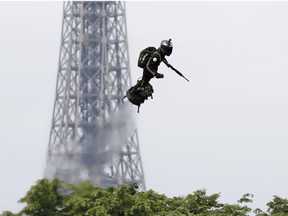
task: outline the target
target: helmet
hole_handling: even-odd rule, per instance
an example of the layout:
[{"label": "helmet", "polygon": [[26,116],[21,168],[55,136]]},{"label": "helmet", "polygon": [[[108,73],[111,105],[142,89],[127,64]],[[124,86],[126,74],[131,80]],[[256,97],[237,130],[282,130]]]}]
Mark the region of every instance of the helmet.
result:
[{"label": "helmet", "polygon": [[165,40],[162,40],[160,45],[160,49],[162,50],[165,55],[170,56],[172,52],[173,46],[172,42],[171,44],[171,39],[167,40],[169,41]]}]

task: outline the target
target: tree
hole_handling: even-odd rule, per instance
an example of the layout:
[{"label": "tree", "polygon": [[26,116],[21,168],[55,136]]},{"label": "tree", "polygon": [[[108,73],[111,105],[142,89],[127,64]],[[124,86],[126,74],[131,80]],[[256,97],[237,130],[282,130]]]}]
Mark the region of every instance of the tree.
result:
[{"label": "tree", "polygon": [[14,216],[18,214],[13,214],[13,213],[9,211],[5,211],[0,215],[3,216]]},{"label": "tree", "polygon": [[49,180],[44,178],[45,179],[39,180],[38,180],[36,185],[31,187],[31,188],[27,193],[25,197],[20,199],[19,202],[22,203],[27,203],[27,206],[18,214],[20,215],[23,213],[30,216],[37,216],[41,215],[44,216],[51,216],[58,215],[61,211],[60,209],[62,208],[64,203],[65,197],[61,195],[61,188],[63,188],[62,183],[59,179],[54,179],[50,182]]},{"label": "tree", "polygon": [[288,201],[287,199],[283,199],[275,195],[273,201],[268,202],[267,204],[268,208],[268,212],[276,216],[288,215]]},{"label": "tree", "polygon": [[[78,186],[74,184],[66,184],[58,179],[50,181],[47,179],[38,180],[36,185],[32,186],[24,198],[20,199],[20,203],[27,203],[27,206],[17,214],[7,211],[3,212],[0,216],[19,216],[23,214],[31,216],[65,216],[69,215],[78,216],[130,216],[134,215],[141,216],[151,215],[168,216],[190,216],[194,215],[203,216],[246,216],[252,210],[245,205],[241,206],[240,204],[252,202],[253,195],[248,193],[238,200],[238,204],[223,204],[218,201],[221,193],[208,196],[205,189],[195,191],[194,193],[183,196],[168,198],[163,194],[159,194],[152,190],[144,192],[137,192],[138,186],[136,182],[128,186],[123,184],[117,188],[111,186],[105,189],[92,185],[89,181],[84,182]],[[259,209],[254,210],[255,216],[266,216],[271,215],[280,216],[287,215],[288,211],[288,200],[275,196],[272,202],[267,203],[269,213],[265,213]]]}]

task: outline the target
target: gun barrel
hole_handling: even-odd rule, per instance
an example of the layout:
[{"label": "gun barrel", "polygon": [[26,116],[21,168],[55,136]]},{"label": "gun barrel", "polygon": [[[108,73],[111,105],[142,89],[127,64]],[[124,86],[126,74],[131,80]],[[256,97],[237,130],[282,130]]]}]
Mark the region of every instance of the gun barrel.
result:
[{"label": "gun barrel", "polygon": [[180,72],[171,65],[170,64],[171,69],[175,71],[177,74],[181,76],[189,82],[189,80]]}]

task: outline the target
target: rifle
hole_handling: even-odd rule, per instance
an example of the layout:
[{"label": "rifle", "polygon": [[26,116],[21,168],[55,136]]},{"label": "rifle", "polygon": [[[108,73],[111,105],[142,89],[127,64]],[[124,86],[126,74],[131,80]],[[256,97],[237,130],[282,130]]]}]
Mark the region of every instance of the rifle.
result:
[{"label": "rifle", "polygon": [[171,65],[170,64],[166,66],[170,67],[172,70],[173,70],[179,75],[181,76],[189,82],[189,80],[180,72]]}]

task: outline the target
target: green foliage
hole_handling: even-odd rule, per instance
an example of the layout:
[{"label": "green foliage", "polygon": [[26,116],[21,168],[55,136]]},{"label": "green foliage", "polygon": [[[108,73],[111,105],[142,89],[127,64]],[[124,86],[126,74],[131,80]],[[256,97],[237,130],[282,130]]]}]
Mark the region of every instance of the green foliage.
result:
[{"label": "green foliage", "polygon": [[275,195],[273,201],[267,203],[268,208],[268,212],[276,216],[288,215],[288,201],[287,199],[283,199]]},{"label": "green foliage", "polygon": [[253,195],[248,193],[244,195],[243,196],[243,197],[236,202],[240,203],[244,203],[242,202],[246,203],[244,202],[249,203],[250,202],[251,203],[254,201],[248,197],[254,198],[253,197],[255,196]]},{"label": "green foliage", "polygon": [[[192,216],[196,215],[201,216],[246,216],[252,209],[242,203],[252,203],[253,195],[248,193],[238,200],[238,204],[223,204],[218,201],[220,194],[215,194],[208,196],[205,189],[195,191],[194,193],[183,196],[168,198],[163,194],[159,194],[152,190],[144,192],[137,192],[138,186],[136,182],[128,186],[123,184],[117,188],[111,186],[105,189],[92,185],[89,181],[84,182],[78,186],[74,184],[65,184],[57,179],[50,181],[46,179],[42,179],[37,182],[19,202],[28,204],[19,214],[14,214],[8,211],[3,212],[0,216],[19,216],[23,213],[30,216],[62,216],[66,215],[81,216],[146,216],[154,215],[161,216]],[[253,211],[256,216],[266,216],[270,215],[277,216],[283,216],[288,214],[288,200],[275,196],[273,200],[267,204],[269,213],[264,213],[260,208]]]},{"label": "green foliage", "polygon": [[0,215],[3,216],[15,216],[18,214],[13,214],[13,213],[9,211],[5,211]]},{"label": "green foliage", "polygon": [[[245,205],[246,206],[241,206],[238,204],[233,205],[225,204],[220,211],[221,212],[227,215],[239,216],[243,216],[247,215],[247,213],[251,212],[251,208],[250,208]],[[254,198],[253,197],[253,195],[248,193],[244,195],[242,195],[244,196],[237,201],[239,203],[246,203],[253,202],[253,200],[248,197]]]},{"label": "green foliage", "polygon": [[188,195],[184,200],[184,202],[188,204],[189,213],[190,212],[194,214],[206,213],[209,211],[211,212],[213,207],[217,209],[223,206],[222,204],[219,204],[217,200],[220,196],[220,194],[215,194],[210,196],[206,196],[206,191],[204,188],[203,190],[199,190],[195,191],[193,195],[191,194]]},{"label": "green foliage", "polygon": [[65,197],[60,194],[60,189],[62,188],[60,179],[53,179],[50,183],[48,179],[43,179],[38,181],[36,185],[31,187],[30,191],[28,191],[25,197],[20,199],[19,202],[22,203],[27,203],[27,205],[19,214],[23,213],[30,216],[37,216],[41,215],[52,216],[56,215],[60,213],[60,209],[64,203],[64,201]]},{"label": "green foliage", "polygon": [[261,209],[258,208],[253,211],[255,214],[255,216],[268,216],[268,214],[263,212]]}]

